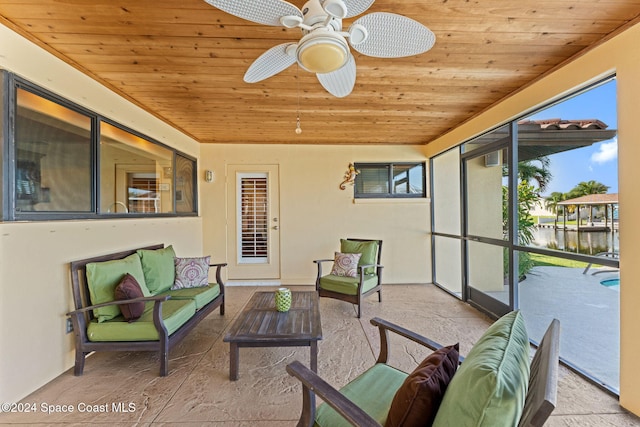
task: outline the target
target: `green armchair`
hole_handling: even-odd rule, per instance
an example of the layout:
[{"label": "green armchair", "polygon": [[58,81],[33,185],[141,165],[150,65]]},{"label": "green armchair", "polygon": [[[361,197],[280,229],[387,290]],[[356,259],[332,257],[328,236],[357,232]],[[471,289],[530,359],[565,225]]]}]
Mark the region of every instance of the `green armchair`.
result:
[{"label": "green armchair", "polygon": [[[466,357],[459,356],[457,344],[445,347],[425,337],[380,318],[371,319],[371,323],[379,329],[381,343],[379,356],[375,364],[339,390],[333,387],[299,361],[294,361],[286,367],[287,372],[302,383],[303,403],[297,427],[374,427],[408,425],[499,427],[542,427],[554,409],[557,401],[560,329],[560,322],[556,319],[552,320],[531,361],[530,344],[521,312],[510,312],[494,323],[476,343]],[[390,336],[391,332],[435,351],[431,354],[411,373],[406,373],[388,364],[391,347]],[[324,402],[316,407],[316,395]]]},{"label": "green armchair", "polygon": [[[361,308],[363,298],[376,292],[378,293],[378,302],[382,301],[381,293],[382,289],[382,269],[381,260],[382,240],[355,239],[341,239],[340,254],[361,254],[355,271],[350,275],[334,274],[336,259],[322,259],[313,261],[317,266],[316,289],[320,297],[327,297],[349,302],[357,306],[357,318],[361,317]],[[335,262],[330,274],[323,275],[322,264],[326,262]]]}]

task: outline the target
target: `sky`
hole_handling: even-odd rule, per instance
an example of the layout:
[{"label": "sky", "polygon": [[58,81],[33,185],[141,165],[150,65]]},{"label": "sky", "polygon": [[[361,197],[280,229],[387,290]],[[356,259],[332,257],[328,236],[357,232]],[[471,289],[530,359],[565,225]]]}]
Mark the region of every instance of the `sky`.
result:
[{"label": "sky", "polygon": [[[585,148],[565,152],[550,156],[551,163],[550,167],[553,178],[543,196],[556,192],[566,193],[576,186],[579,182],[594,180],[610,187],[608,193],[618,193],[617,164],[617,136],[615,138],[597,143]],[[566,120],[597,119],[608,125],[608,129],[617,129],[616,80],[613,80],[526,118],[532,120],[559,118]]]}]

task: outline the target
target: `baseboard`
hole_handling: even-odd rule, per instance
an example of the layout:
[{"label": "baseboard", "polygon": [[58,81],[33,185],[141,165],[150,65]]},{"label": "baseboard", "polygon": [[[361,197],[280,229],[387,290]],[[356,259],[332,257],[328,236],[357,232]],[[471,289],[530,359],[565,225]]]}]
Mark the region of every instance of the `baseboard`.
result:
[{"label": "baseboard", "polygon": [[225,286],[252,286],[258,287],[262,286],[266,287],[281,286],[282,284],[280,280],[229,280],[225,282]]}]

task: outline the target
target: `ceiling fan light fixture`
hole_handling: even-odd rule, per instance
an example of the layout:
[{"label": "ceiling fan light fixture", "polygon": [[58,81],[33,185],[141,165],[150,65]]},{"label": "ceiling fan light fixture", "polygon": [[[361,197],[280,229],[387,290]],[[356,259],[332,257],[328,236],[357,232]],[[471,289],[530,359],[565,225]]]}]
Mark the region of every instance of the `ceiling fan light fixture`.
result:
[{"label": "ceiling fan light fixture", "polygon": [[343,36],[330,32],[320,32],[316,31],[306,35],[302,38],[297,47],[296,56],[298,63],[306,70],[310,72],[322,74],[331,72],[339,69],[347,62],[349,51],[347,43]]}]

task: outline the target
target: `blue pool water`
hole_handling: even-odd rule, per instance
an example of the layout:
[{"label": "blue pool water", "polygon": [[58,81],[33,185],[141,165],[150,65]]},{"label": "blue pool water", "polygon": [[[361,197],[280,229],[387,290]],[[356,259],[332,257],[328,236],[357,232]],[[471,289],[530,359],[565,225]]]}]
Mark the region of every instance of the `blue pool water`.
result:
[{"label": "blue pool water", "polygon": [[600,284],[607,287],[618,286],[620,285],[620,279],[619,278],[615,278],[611,279],[602,280],[600,283]]}]

